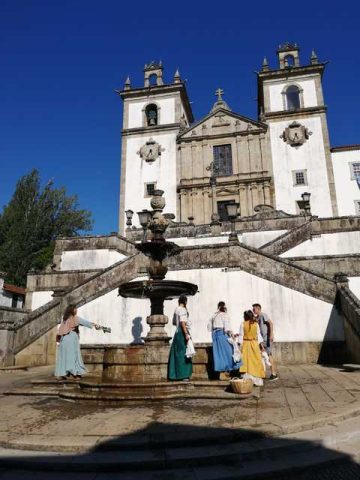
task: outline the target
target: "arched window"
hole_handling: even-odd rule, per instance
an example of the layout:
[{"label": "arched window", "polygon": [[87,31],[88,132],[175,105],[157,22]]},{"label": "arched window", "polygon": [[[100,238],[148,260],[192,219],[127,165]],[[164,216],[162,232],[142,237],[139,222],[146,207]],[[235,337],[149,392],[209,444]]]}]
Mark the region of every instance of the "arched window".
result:
[{"label": "arched window", "polygon": [[299,88],[295,85],[290,85],[286,90],[286,106],[287,110],[292,110],[299,109],[301,105],[300,102],[300,92]]},{"label": "arched window", "polygon": [[156,105],[154,104],[150,104],[146,107],[145,111],[147,126],[154,126],[158,125],[158,109]]},{"label": "arched window", "polygon": [[294,66],[295,64],[295,60],[293,55],[286,55],[284,59],[284,62],[285,66]]},{"label": "arched window", "polygon": [[157,74],[151,74],[149,77],[149,86],[156,86],[157,84]]}]

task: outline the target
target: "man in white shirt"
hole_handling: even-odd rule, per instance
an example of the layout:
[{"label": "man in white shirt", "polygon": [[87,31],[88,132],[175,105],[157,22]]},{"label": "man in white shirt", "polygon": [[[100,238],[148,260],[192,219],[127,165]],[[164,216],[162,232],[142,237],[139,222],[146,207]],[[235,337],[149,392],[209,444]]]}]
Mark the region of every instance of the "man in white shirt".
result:
[{"label": "man in white shirt", "polygon": [[268,380],[274,381],[278,380],[278,376],[276,372],[276,367],[274,359],[272,355],[272,345],[274,340],[273,327],[273,323],[269,317],[265,312],[262,312],[261,306],[258,302],[252,305],[254,314],[258,322],[260,329],[261,334],[263,338],[265,347],[271,364],[271,374]]}]

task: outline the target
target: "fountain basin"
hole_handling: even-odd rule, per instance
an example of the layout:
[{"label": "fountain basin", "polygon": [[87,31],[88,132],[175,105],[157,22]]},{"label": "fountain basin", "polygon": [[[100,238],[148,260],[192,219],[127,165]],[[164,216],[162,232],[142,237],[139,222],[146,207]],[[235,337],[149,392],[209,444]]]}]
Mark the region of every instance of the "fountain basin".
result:
[{"label": "fountain basin", "polygon": [[149,280],[128,282],[123,284],[119,287],[119,295],[120,295],[126,298],[149,299],[159,299],[168,300],[176,298],[182,295],[195,295],[198,291],[198,286],[189,282],[170,280],[153,280]]}]

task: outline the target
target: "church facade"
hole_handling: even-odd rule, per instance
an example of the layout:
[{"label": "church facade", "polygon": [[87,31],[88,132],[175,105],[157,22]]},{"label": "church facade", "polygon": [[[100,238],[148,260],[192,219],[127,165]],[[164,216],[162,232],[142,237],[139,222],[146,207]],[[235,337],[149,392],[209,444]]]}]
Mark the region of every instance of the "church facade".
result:
[{"label": "church facade", "polygon": [[[231,110],[220,88],[216,93],[216,100],[208,115],[195,122],[185,84],[177,71],[171,83],[164,83],[162,64],[150,63],[144,67],[144,85],[140,88],[132,87],[129,77],[119,95],[124,101],[122,139],[119,231],[110,234],[57,239],[52,264],[43,272],[28,272],[26,310],[0,308],[0,365],[38,365],[54,362],[56,327],[66,306],[71,303],[78,305],[80,316],[112,328],[110,336],[95,330],[81,332],[81,342],[87,364],[94,370],[101,368],[107,346],[139,344],[148,331],[149,302],[145,299],[122,298],[118,293],[119,284],[134,280],[146,280],[147,258],[136,250],[136,243],[149,236],[146,225],[140,226],[137,212],[149,209],[151,197],[156,190],[164,191],[169,224],[165,235],[183,249],[169,260],[167,279],[187,281],[198,284],[199,292],[189,299],[188,305],[193,321],[192,337],[195,343],[207,344],[212,340],[206,326],[219,300],[226,301],[234,332],[238,329],[243,313],[255,302],[261,303],[275,324],[275,358],[284,363],[360,361],[360,145],[331,146],[322,87],[322,78],[326,65],[312,52],[309,62],[302,66],[297,45],[285,44],[277,50],[278,67],[272,70],[266,58],[257,74],[258,96],[258,118],[251,119]],[[165,302],[165,314],[171,319],[177,299]],[[175,333],[170,321],[166,327],[169,337]]]},{"label": "church facade", "polygon": [[[207,116],[195,122],[185,85],[177,70],[171,84],[164,84],[162,64],[152,63],[144,67],[144,87],[132,88],[129,78],[119,93],[124,102],[122,142],[119,232],[125,233],[126,211],[138,211],[147,208],[149,196],[156,189],[164,190],[169,211],[174,213],[176,222],[193,222],[198,225],[227,219],[226,207],[227,203],[237,203],[239,217],[246,217],[254,214],[258,205],[268,205],[291,214],[299,213],[303,193],[311,193],[311,214],[323,217],[342,215],[357,215],[360,211],[360,146],[331,148],[322,85],[322,79],[326,64],[319,61],[313,50],[308,64],[301,65],[299,47],[288,43],[279,47],[277,52],[278,68],[271,69],[266,57],[257,75],[258,93],[258,119],[250,119],[232,110],[223,98],[223,90],[216,90],[217,99]],[[137,225],[136,214],[132,224]]]}]

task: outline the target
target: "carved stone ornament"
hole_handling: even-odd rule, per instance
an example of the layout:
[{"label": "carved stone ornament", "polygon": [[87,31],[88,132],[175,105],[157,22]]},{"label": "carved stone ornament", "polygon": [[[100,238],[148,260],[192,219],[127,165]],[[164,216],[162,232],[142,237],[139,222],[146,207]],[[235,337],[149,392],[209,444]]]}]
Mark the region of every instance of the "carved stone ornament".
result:
[{"label": "carved stone ornament", "polygon": [[280,138],[282,138],[284,142],[288,143],[291,146],[297,148],[304,144],[309,138],[312,133],[303,125],[296,121],[294,121],[286,128]]},{"label": "carved stone ornament", "polygon": [[141,158],[150,163],[151,163],[158,159],[161,154],[164,150],[164,148],[162,148],[160,144],[159,144],[151,138],[140,148],[140,149],[137,153]]}]

